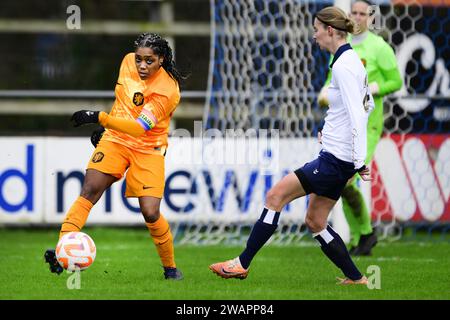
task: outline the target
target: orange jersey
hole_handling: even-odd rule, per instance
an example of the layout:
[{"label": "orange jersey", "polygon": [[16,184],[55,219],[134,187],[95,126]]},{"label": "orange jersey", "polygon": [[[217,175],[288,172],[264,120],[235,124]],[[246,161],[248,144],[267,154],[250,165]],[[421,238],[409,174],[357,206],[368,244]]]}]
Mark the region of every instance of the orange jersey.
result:
[{"label": "orange jersey", "polygon": [[128,134],[115,130],[107,129],[103,135],[102,140],[112,141],[126,146],[136,151],[149,154],[159,154],[168,145],[168,136],[170,119],[180,100],[180,92],[178,84],[162,67],[147,80],[141,80],[139,76],[135,62],[135,53],[129,53],[124,58],[121,65],[119,76],[115,89],[115,101],[109,114],[110,116],[122,118],[130,120],[136,120],[139,116],[148,118],[152,125],[151,130],[146,131],[142,136],[134,137]]}]

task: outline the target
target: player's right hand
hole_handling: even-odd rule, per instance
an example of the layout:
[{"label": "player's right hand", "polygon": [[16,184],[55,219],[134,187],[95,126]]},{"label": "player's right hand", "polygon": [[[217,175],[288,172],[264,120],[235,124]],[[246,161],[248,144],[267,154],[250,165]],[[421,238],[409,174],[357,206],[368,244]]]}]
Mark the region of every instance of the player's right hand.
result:
[{"label": "player's right hand", "polygon": [[90,139],[93,146],[96,148],[99,142],[102,137],[105,130],[106,129],[102,127],[92,132],[91,137]]},{"label": "player's right hand", "polygon": [[74,127],[78,127],[84,124],[94,123],[98,123],[99,119],[99,111],[81,110],[76,112],[72,115],[71,120],[74,124]]}]

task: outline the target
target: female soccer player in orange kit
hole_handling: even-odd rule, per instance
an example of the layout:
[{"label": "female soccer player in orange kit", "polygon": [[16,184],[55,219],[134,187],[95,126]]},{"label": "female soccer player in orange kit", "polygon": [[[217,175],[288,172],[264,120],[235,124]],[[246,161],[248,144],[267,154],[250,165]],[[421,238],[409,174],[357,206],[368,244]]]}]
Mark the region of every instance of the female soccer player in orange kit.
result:
[{"label": "female soccer player in orange kit", "polygon": [[[100,198],[104,191],[126,174],[126,197],[138,197],[141,211],[158,252],[164,269],[164,275],[166,279],[182,280],[183,276],[180,270],[175,266],[173,240],[169,225],[159,210],[165,184],[164,159],[168,142],[168,135],[170,119],[180,100],[179,82],[187,78],[176,69],[172,56],[172,51],[166,40],[155,34],[143,33],[135,42],[135,52],[126,54],[122,62],[118,79],[115,89],[115,100],[110,113],[85,110],[75,112],[71,119],[76,127],[84,124],[98,123],[106,129],[97,145],[97,141],[92,142],[97,146],[88,164],[81,193],[68,212],[61,226],[60,237],[66,233],[82,229],[93,206]],[[55,259],[55,250],[46,250],[45,259],[49,264],[51,271],[60,274],[63,270]]]}]

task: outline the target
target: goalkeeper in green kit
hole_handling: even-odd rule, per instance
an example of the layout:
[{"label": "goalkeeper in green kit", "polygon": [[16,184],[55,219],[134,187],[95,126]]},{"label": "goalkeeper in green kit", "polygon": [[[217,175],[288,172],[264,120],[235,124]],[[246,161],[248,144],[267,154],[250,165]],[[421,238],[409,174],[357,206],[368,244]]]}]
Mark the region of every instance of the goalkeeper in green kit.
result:
[{"label": "goalkeeper in green kit", "polygon": [[[374,98],[375,108],[370,115],[368,122],[367,139],[367,149],[366,166],[370,163],[382,134],[384,124],[383,111],[383,97],[400,89],[403,83],[393,50],[382,38],[369,31],[368,27],[371,20],[370,11],[371,7],[369,1],[356,1],[352,3],[350,16],[358,25],[359,29],[357,33],[350,36],[349,42],[360,58],[367,71],[370,90]],[[371,255],[371,251],[377,242],[377,237],[372,228],[371,217],[362,194],[357,185],[357,179],[352,179],[347,185],[342,193],[343,210],[350,228],[350,254],[357,256]],[[327,90],[331,77],[330,71],[325,84],[318,97],[319,106],[328,106]]]}]

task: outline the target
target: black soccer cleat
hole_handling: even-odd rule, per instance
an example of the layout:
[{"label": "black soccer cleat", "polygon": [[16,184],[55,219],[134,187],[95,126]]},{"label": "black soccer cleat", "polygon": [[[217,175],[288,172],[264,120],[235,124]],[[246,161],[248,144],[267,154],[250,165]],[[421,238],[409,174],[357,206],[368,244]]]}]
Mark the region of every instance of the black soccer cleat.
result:
[{"label": "black soccer cleat", "polygon": [[378,240],[376,235],[375,232],[373,232],[367,235],[361,235],[360,238],[358,245],[353,253],[354,256],[370,256],[372,253],[372,248],[377,244],[377,240]]},{"label": "black soccer cleat", "polygon": [[58,262],[56,258],[55,250],[53,249],[47,249],[44,255],[45,262],[48,263],[49,263],[49,268],[52,273],[60,274],[62,273],[64,269],[63,268]]},{"label": "black soccer cleat", "polygon": [[183,275],[181,271],[179,269],[175,268],[168,267],[164,267],[164,275],[165,279],[172,280],[181,280],[183,279]]}]

